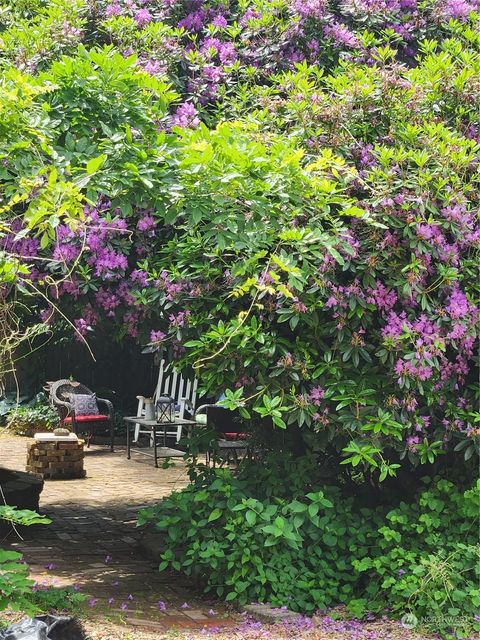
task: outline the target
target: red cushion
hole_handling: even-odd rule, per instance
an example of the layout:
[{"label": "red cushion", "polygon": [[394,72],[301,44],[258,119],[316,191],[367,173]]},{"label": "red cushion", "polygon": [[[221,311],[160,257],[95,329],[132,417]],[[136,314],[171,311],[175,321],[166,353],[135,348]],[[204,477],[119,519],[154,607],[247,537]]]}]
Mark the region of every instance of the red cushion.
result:
[{"label": "red cushion", "polygon": [[[106,421],[110,418],[106,415],[101,415],[94,414],[90,415],[82,415],[76,417],[76,422],[80,423],[83,422]],[[73,417],[69,416],[63,419],[63,423],[72,424],[72,418]]]},{"label": "red cushion", "polygon": [[246,437],[248,437],[246,433],[234,433],[228,432],[230,433],[224,433],[222,434],[226,440],[232,440],[230,441],[239,440],[243,440],[248,438]]}]

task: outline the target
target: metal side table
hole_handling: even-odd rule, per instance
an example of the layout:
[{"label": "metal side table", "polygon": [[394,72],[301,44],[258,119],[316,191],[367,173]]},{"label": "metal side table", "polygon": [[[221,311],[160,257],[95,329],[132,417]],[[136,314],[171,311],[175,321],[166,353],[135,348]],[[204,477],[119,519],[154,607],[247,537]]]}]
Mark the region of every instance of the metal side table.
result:
[{"label": "metal side table", "polygon": [[[127,459],[131,459],[131,452],[149,456],[154,458],[155,467],[158,467],[158,459],[177,457],[183,457],[186,452],[172,448],[166,446],[167,433],[167,429],[177,425],[182,425],[192,427],[197,423],[193,420],[183,419],[176,418],[173,422],[160,422],[156,420],[146,420],[145,418],[136,416],[124,417],[127,427]],[[153,447],[143,448],[135,448],[132,450],[131,445],[130,430],[135,423],[152,430]],[[158,446],[158,437],[163,438],[163,446]]]}]

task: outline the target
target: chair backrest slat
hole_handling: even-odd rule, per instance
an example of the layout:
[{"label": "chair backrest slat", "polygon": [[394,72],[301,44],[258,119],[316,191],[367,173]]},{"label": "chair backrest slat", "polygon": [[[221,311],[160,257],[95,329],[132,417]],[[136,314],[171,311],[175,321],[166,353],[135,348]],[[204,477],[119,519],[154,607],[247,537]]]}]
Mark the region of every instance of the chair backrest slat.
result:
[{"label": "chair backrest slat", "polygon": [[153,400],[156,402],[161,395],[168,395],[175,399],[178,404],[181,398],[185,398],[191,402],[194,407],[197,393],[198,381],[196,378],[184,378],[175,367],[173,363],[168,363],[163,359],[160,361],[159,374]]},{"label": "chair backrest slat", "polygon": [[168,384],[166,389],[166,393],[176,399],[176,388],[177,384],[178,372],[174,369],[171,375],[170,374],[169,384]]},{"label": "chair backrest slat", "polygon": [[162,395],[163,390],[162,387],[164,381],[165,361],[164,359],[161,359],[159,369],[159,373],[156,387],[154,395],[154,402],[156,402],[157,401],[159,396]]},{"label": "chair backrest slat", "polygon": [[195,406],[196,400],[198,383],[198,379],[196,378],[194,378],[192,390],[191,397],[189,398],[192,403],[193,406]]},{"label": "chair backrest slat", "polygon": [[179,379],[178,392],[176,397],[178,398],[176,399],[180,399],[184,397],[183,391],[184,389],[185,380],[184,380],[183,376],[180,376]]}]

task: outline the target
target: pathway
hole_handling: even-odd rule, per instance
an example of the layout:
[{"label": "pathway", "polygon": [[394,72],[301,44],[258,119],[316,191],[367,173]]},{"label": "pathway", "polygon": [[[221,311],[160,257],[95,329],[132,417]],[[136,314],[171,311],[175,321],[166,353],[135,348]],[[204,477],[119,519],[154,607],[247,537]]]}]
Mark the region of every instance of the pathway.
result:
[{"label": "pathway", "polygon": [[[31,569],[32,577],[40,583],[45,581],[59,585],[74,585],[91,598],[92,614],[96,611],[121,617],[128,625],[162,631],[173,628],[198,629],[206,627],[231,626],[234,622],[217,602],[211,602],[200,596],[190,581],[177,574],[157,572],[157,563],[148,558],[139,547],[141,532],[136,526],[136,515],[140,507],[154,504],[173,490],[182,488],[188,481],[184,461],[176,461],[174,466],[167,469],[155,469],[151,459],[135,455],[128,462],[123,448],[112,454],[107,447],[93,446],[85,454],[86,478],[81,480],[47,480],[41,496],[41,511],[54,521],[51,525],[27,530],[24,541],[10,538],[10,547],[22,552]],[[20,470],[25,469],[27,438],[5,436],[0,439],[0,466]],[[159,611],[158,601],[166,602],[166,611]],[[213,607],[217,615],[207,615]]]}]

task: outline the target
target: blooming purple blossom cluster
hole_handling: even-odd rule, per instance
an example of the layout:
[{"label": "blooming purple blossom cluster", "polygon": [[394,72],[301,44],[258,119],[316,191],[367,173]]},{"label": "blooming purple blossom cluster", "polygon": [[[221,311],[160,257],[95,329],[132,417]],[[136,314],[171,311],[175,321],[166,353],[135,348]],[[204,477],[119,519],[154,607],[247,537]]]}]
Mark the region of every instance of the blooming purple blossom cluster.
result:
[{"label": "blooming purple blossom cluster", "polygon": [[[143,46],[138,52],[146,61],[144,67],[150,74],[173,72],[180,59],[188,71],[182,91],[187,99],[185,105],[205,105],[217,100],[225,87],[230,84],[239,71],[231,66],[239,59],[243,67],[255,68],[259,76],[270,73],[273,60],[277,68],[292,68],[297,63],[304,61],[324,65],[332,62],[332,53],[341,52],[355,60],[374,61],[375,48],[363,42],[362,35],[366,27],[380,38],[386,29],[396,32],[398,40],[395,44],[412,63],[418,50],[418,42],[429,35],[431,28],[438,23],[448,22],[450,18],[466,21],[471,13],[479,8],[478,0],[438,0],[428,5],[422,5],[415,0],[345,0],[339,4],[328,0],[289,0],[283,7],[266,8],[265,3],[255,0],[243,4],[240,11],[235,3],[227,2],[221,4],[207,0],[196,0],[190,3],[177,3],[172,0],[162,3],[127,0],[112,0],[103,4],[99,17],[101,27],[103,18],[110,34],[121,48],[124,41],[124,31],[115,28],[115,20],[130,17],[139,32],[138,39],[155,24],[168,25],[171,30],[171,38],[165,38],[165,51],[157,43],[148,50]],[[173,41],[176,52],[174,58],[170,56]],[[233,25],[238,32],[228,32],[229,25]],[[263,24],[264,20],[269,24],[269,36]],[[192,123],[198,123],[194,116],[188,114]],[[130,44],[125,51],[132,52]]]},{"label": "blooming purple blossom cluster", "polygon": [[197,114],[197,110],[194,105],[190,102],[185,102],[177,108],[171,120],[172,126],[176,126],[184,128],[190,127],[193,128],[197,127],[200,122]]}]

